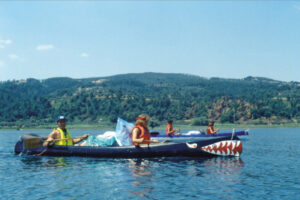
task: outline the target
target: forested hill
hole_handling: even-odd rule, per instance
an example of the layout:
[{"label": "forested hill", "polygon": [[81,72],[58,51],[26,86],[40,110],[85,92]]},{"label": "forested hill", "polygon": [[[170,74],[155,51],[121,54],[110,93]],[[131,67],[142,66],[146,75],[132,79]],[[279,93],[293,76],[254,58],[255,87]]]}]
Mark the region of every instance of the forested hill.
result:
[{"label": "forested hill", "polygon": [[284,82],[258,77],[249,77],[242,79],[231,79],[213,78],[209,79],[197,76],[184,74],[144,73],[138,74],[127,74],[105,77],[81,79],[61,78],[52,78],[44,80],[29,79],[0,82],[0,127],[18,123],[19,124],[31,122],[46,123],[53,123],[57,115],[63,114],[67,116],[69,121],[78,123],[87,122],[116,121],[118,116],[133,122],[138,114],[145,113],[151,116],[153,122],[159,123],[168,119],[190,121],[195,124],[206,124],[208,120],[214,120],[223,123],[272,123],[295,122],[300,121],[300,82]]}]

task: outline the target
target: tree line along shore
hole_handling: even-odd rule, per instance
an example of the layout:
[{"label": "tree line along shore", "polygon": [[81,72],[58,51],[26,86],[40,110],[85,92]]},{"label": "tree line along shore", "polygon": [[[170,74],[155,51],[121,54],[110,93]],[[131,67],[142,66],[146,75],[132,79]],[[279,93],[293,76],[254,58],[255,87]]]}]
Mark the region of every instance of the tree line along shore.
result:
[{"label": "tree line along shore", "polygon": [[171,119],[180,127],[205,127],[209,121],[215,121],[217,126],[246,127],[298,127],[300,122],[300,82],[285,82],[259,77],[248,77],[241,79],[206,78],[185,74],[141,73],[139,74],[125,74],[106,77],[75,79],[64,77],[52,78],[43,80],[31,79],[0,82],[0,128],[13,128],[22,129],[27,128],[54,127],[56,116],[65,115],[68,119],[69,125],[76,127],[97,127],[101,128],[114,127],[118,117],[133,122],[138,115],[142,113],[148,114],[151,118],[152,128],[164,127],[167,120]]},{"label": "tree line along shore", "polygon": [[[232,123],[223,124],[215,123],[215,127],[219,128],[220,129],[245,129],[266,128],[300,128],[300,123],[294,123],[272,124],[230,124]],[[68,128],[73,129],[79,129],[86,130],[90,129],[103,130],[114,130],[116,126],[116,124],[110,123],[103,124],[93,123],[83,124],[85,123],[68,123]],[[19,130],[24,130],[41,129],[45,130],[47,129],[51,130],[56,127],[55,121],[54,123],[48,124],[33,124],[25,126],[24,125],[20,126],[17,125],[3,126],[0,127],[0,130],[10,129]],[[200,130],[200,129],[204,130],[208,127],[200,124],[199,126],[195,125],[178,123],[174,122],[174,127],[181,129],[185,129]],[[161,130],[163,133],[166,128],[166,124],[167,123],[155,126],[150,126],[151,129],[160,130]]]}]

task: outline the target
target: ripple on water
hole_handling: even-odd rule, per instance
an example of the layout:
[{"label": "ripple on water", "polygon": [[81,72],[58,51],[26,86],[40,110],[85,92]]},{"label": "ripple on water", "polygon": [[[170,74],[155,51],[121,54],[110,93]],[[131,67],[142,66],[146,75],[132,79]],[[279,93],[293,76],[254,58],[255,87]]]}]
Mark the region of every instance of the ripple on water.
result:
[{"label": "ripple on water", "polygon": [[243,142],[243,153],[241,157],[226,158],[220,157],[204,159],[186,158],[125,159],[106,159],[94,158],[58,157],[17,156],[13,154],[13,147],[19,136],[19,132],[8,132],[11,137],[7,137],[7,132],[0,131],[0,173],[1,185],[0,189],[1,199],[54,199],[87,199],[91,200],[96,199],[195,199],[248,199],[252,200],[261,199],[294,199],[300,195],[300,175],[299,170],[300,162],[298,158],[300,154],[299,142],[300,138],[300,129],[282,129],[278,130],[268,129],[257,129],[250,132],[248,139]]}]

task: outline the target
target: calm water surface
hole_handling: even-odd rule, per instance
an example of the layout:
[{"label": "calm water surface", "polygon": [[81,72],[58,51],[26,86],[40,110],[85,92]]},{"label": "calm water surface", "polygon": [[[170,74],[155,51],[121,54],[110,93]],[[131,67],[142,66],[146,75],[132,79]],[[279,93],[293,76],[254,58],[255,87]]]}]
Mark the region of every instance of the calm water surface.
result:
[{"label": "calm water surface", "polygon": [[[133,159],[110,159],[67,157],[42,157],[13,155],[13,148],[20,135],[27,132],[46,134],[50,131],[40,130],[24,131],[0,130],[0,199],[87,199],[91,200],[96,199],[190,199],[276,199],[300,199],[300,129],[251,129],[249,137],[242,137],[243,147],[243,152],[240,158],[227,158],[219,157],[207,159],[177,158]],[[72,136],[78,136],[88,131],[72,130]],[[88,130],[93,136],[105,132],[102,130]]]}]

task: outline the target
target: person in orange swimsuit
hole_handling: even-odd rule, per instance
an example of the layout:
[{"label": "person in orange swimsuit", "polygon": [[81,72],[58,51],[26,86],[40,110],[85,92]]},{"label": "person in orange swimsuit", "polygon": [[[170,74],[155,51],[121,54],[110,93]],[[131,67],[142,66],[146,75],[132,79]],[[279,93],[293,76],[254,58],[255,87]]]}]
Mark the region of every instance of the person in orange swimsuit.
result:
[{"label": "person in orange swimsuit", "polygon": [[[173,120],[168,120],[168,123],[166,129],[166,133],[168,136],[171,135],[180,135],[181,134],[180,131],[179,133],[180,129],[174,129],[172,125],[173,124]],[[175,134],[175,132],[178,132],[178,133]]]},{"label": "person in orange swimsuit", "polygon": [[206,130],[207,134],[215,134],[220,130],[218,129],[214,129],[214,122],[212,121],[210,121],[208,125],[208,128]]}]

